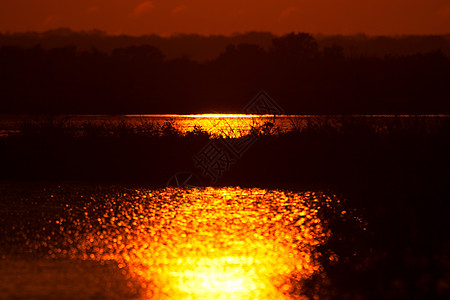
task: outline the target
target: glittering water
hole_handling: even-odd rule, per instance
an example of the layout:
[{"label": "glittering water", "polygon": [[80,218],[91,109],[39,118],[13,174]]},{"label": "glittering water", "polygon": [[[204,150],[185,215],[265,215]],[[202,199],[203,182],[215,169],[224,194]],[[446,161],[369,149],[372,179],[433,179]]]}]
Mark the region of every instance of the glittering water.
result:
[{"label": "glittering water", "polygon": [[338,201],[319,193],[300,193],[272,190],[227,187],[223,188],[161,189],[156,190],[104,188],[93,191],[71,188],[46,190],[23,195],[2,189],[3,209],[2,235],[6,243],[1,247],[0,276],[0,289],[11,297],[24,297],[47,298],[54,295],[67,298],[92,297],[126,299],[299,299],[303,280],[322,272],[315,249],[326,241],[331,234],[320,217],[324,208],[338,215],[346,212],[340,210]]},{"label": "glittering water", "polygon": [[[277,133],[295,130],[302,130],[308,127],[315,127],[319,128],[330,127],[337,128],[341,127],[343,122],[350,120],[361,122],[366,122],[372,127],[374,131],[383,133],[396,126],[411,126],[411,122],[426,128],[430,131],[439,129],[441,122],[449,119],[450,115],[322,115],[276,115],[216,114],[184,115],[176,115],[167,114],[163,115],[64,115],[52,116],[51,120],[57,122],[66,121],[65,125],[70,125],[76,128],[81,128],[86,124],[100,126],[113,127],[119,124],[127,124],[141,129],[160,129],[169,123],[181,133],[185,133],[200,130],[204,131],[214,136],[230,137],[234,138],[246,135],[256,129],[272,133]],[[0,115],[0,137],[19,132],[24,121],[49,122],[48,116],[34,117],[19,115]]]}]

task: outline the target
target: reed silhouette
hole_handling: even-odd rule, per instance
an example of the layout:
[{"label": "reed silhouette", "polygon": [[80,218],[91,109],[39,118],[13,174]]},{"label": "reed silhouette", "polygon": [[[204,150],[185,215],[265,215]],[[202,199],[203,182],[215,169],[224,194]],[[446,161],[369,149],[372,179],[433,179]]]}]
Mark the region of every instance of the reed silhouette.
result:
[{"label": "reed silhouette", "polygon": [[[382,123],[348,117],[335,126],[317,123],[295,128],[288,133],[279,133],[269,125],[253,129],[259,137],[256,143],[218,180],[217,185],[236,185],[253,187],[284,188],[291,190],[320,190],[344,200],[349,212],[354,208],[366,225],[364,232],[351,218],[323,218],[335,234],[317,251],[327,277],[312,277],[304,286],[306,295],[340,298],[399,298],[447,298],[449,291],[442,284],[448,270],[444,263],[449,243],[445,230],[448,226],[446,203],[450,196],[448,189],[450,161],[448,155],[450,148],[450,124],[447,118],[434,120],[432,125],[420,118],[393,118]],[[219,138],[210,136],[200,128],[185,134],[179,132],[171,122],[159,126],[152,124],[131,125],[126,123],[108,124],[86,124],[81,127],[72,126],[68,121],[51,120],[25,123],[19,132],[0,139],[0,177],[3,182],[53,182],[58,185],[67,182],[108,185],[112,184],[162,187],[179,169],[200,173],[193,166],[192,158],[207,142]],[[333,253],[339,256],[339,261],[329,261]]]},{"label": "reed silhouette", "polygon": [[[0,49],[0,114],[89,114],[239,112],[262,87],[289,113],[310,113],[347,114],[338,124],[307,122],[293,125],[291,132],[282,132],[269,122],[250,131],[257,141],[214,184],[296,190],[319,190],[344,200],[349,212],[355,209],[367,225],[364,231],[349,218],[324,218],[335,235],[317,251],[327,277],[312,277],[305,287],[305,296],[319,295],[325,298],[400,298],[447,299],[450,295],[448,287],[448,208],[450,173],[450,123],[448,118],[392,117],[381,123],[375,120],[350,117],[356,113],[423,114],[450,113],[450,65],[447,37],[421,37],[425,40],[434,39],[436,47],[412,47],[403,45],[418,44],[419,37],[396,40],[360,37],[316,37],[301,32],[278,37],[267,34],[248,36],[242,39],[218,37],[199,39],[206,44],[201,60],[169,52],[194,37],[180,37],[171,40],[175,46],[162,49],[165,41],[156,37],[138,39],[94,37],[102,42],[91,50],[85,36],[57,40],[50,36],[0,36],[0,40],[7,40]],[[0,179],[3,185],[16,184],[22,187],[39,181],[49,186],[73,182],[93,186],[97,184],[164,187],[170,177],[181,170],[201,175],[192,158],[210,141],[227,142],[231,140],[211,135],[199,127],[188,133],[181,133],[174,124],[87,123],[78,127],[59,117],[35,122],[32,115],[17,131],[0,136]],[[0,223],[13,220],[7,211],[0,211]],[[14,205],[14,198],[0,198],[5,208]],[[380,50],[360,55],[376,43]],[[11,232],[0,231],[4,238],[15,238]],[[360,46],[356,54],[349,51],[355,44]],[[329,260],[333,253],[338,254],[339,261]],[[242,143],[246,136],[233,140]],[[66,41],[75,41],[71,47]],[[105,45],[112,41],[113,47]]]}]

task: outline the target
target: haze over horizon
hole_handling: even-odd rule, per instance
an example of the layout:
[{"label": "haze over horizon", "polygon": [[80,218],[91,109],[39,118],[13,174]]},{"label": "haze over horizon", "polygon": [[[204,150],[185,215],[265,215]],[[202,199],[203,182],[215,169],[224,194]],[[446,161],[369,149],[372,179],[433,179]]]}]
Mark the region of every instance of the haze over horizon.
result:
[{"label": "haze over horizon", "polygon": [[446,0],[396,0],[392,1],[382,0],[370,0],[363,3],[355,0],[345,0],[338,2],[329,0],[309,1],[304,0],[226,1],[217,1],[213,3],[205,1],[185,0],[154,1],[142,0],[96,0],[92,1],[80,0],[57,1],[53,0],[18,0],[10,2],[0,1],[0,32],[44,31],[62,27],[66,27],[76,31],[97,29],[112,35],[121,34],[134,35],[155,34],[166,36],[178,33],[209,35],[221,34],[228,35],[239,32],[258,31],[269,31],[278,35],[296,31],[326,34],[340,34],[349,35],[363,33],[370,35],[404,35],[413,34],[422,35],[450,33],[450,3]]}]

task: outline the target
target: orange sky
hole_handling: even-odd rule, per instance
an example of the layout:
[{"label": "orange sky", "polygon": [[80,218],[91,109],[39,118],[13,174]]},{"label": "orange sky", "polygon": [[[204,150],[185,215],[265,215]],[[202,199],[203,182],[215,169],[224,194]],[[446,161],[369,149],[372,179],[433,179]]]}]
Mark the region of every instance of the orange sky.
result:
[{"label": "orange sky", "polygon": [[0,31],[41,31],[61,27],[67,27],[77,30],[101,29],[111,34],[128,34],[137,35],[153,33],[168,35],[176,33],[225,34],[249,31],[269,31],[279,34],[295,31],[330,34],[345,34],[366,33],[372,35],[417,34],[437,34],[450,33],[450,0],[258,0],[208,0],[54,0],[0,0]]}]

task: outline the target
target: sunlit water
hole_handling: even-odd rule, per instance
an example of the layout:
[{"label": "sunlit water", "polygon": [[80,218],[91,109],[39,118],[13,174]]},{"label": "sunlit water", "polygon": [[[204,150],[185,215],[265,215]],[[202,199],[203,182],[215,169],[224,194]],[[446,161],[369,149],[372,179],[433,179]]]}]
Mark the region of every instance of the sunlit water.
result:
[{"label": "sunlit water", "polygon": [[[276,115],[222,114],[177,115],[164,115],[64,115],[52,116],[52,120],[58,122],[64,120],[64,125],[70,125],[76,128],[81,128],[86,124],[110,126],[114,127],[121,123],[131,125],[141,129],[160,128],[170,123],[178,132],[185,133],[200,130],[205,131],[214,136],[230,137],[234,138],[249,134],[253,130],[261,130],[272,133],[277,133],[303,129],[307,127],[316,127],[320,128],[329,127],[339,128],[345,122],[352,120],[356,122],[367,122],[373,127],[374,131],[383,132],[394,126],[411,126],[411,121],[432,131],[438,129],[442,121],[450,119],[450,115],[331,115]],[[48,116],[0,115],[0,136],[4,136],[18,131],[25,120],[39,123],[50,121]]]},{"label": "sunlit water", "polygon": [[61,295],[108,298],[169,299],[301,299],[302,282],[314,275],[322,274],[322,267],[319,263],[316,248],[326,242],[331,233],[320,216],[326,210],[338,216],[345,214],[337,200],[320,193],[298,193],[283,191],[230,187],[225,188],[134,190],[107,189],[93,193],[74,189],[71,194],[48,191],[22,196],[13,194],[15,207],[5,207],[3,213],[14,221],[3,225],[2,233],[6,236],[0,267],[0,289],[10,297],[41,297]]}]

